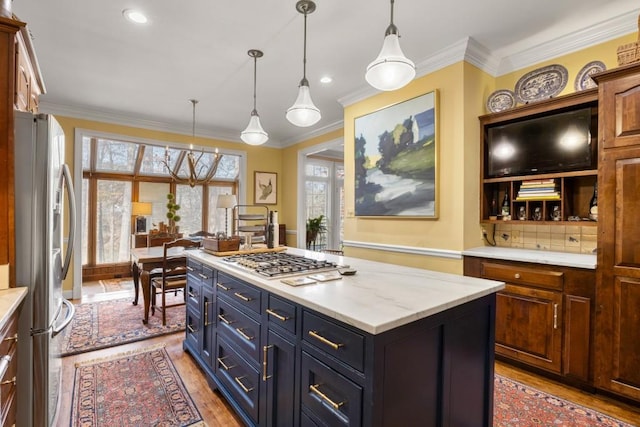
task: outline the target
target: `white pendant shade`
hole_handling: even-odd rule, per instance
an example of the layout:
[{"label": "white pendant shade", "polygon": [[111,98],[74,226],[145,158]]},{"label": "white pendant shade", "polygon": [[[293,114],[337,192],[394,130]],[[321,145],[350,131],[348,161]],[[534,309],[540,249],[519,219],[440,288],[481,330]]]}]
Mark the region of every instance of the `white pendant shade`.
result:
[{"label": "white pendant shade", "polygon": [[321,118],[320,110],[315,106],[311,98],[309,86],[301,84],[299,88],[299,92],[296,100],[293,106],[288,109],[286,115],[287,120],[296,126],[303,127],[311,126],[317,123]]},{"label": "white pendant shade", "polygon": [[242,141],[250,145],[254,145],[255,146],[264,144],[268,139],[268,135],[263,129],[261,125],[259,117],[257,113],[254,114],[252,113],[249,123],[245,130],[241,132],[241,137]]},{"label": "white pendant shade", "polygon": [[412,81],[415,76],[415,66],[413,62],[404,56],[399,43],[399,39],[397,34],[387,34],[384,40],[383,46],[378,56],[373,62],[368,65],[365,78],[368,83],[375,88],[384,91],[392,91],[400,88]]}]

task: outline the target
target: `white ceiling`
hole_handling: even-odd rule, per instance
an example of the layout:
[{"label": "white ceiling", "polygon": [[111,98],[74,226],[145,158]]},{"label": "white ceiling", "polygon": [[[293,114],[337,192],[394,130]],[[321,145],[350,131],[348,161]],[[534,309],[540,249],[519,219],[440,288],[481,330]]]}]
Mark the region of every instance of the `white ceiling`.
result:
[{"label": "white ceiling", "polygon": [[[298,128],[285,121],[285,110],[293,104],[302,74],[303,16],[295,10],[295,0],[185,0],[13,0],[13,13],[29,26],[48,93],[41,98],[43,111],[92,119],[191,134],[192,112],[189,98],[198,98],[196,134],[239,142],[239,133],[247,126],[253,102],[253,60],[246,54],[249,49],[264,50],[264,57],[258,60],[257,107],[263,126],[270,136],[269,146],[284,146],[341,126],[344,105],[377,93],[364,80],[364,69],[378,54],[389,19],[389,0],[317,0],[317,10],[308,16],[307,72],[313,99],[322,112],[321,122],[310,128]],[[636,30],[638,0],[545,0],[527,1],[501,0],[455,0],[445,1],[399,0],[395,4],[395,23],[400,31],[402,49],[417,65],[419,75],[464,58],[493,74],[498,75]],[[138,27],[122,18],[122,9],[137,8],[148,14],[151,23]],[[326,86],[318,81],[326,74],[334,79]]]}]

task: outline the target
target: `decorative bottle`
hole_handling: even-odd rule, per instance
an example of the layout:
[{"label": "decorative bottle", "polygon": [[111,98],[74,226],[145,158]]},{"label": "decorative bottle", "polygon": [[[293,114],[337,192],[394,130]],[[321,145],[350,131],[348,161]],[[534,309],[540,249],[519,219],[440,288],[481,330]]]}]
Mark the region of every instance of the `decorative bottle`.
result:
[{"label": "decorative bottle", "polygon": [[594,190],[589,206],[589,219],[595,221],[597,221],[598,215],[597,196],[598,198],[597,189],[597,181],[594,185]]},{"label": "decorative bottle", "polygon": [[501,214],[503,218],[504,219],[510,216],[510,200],[508,188],[505,192],[505,193],[501,209]]}]

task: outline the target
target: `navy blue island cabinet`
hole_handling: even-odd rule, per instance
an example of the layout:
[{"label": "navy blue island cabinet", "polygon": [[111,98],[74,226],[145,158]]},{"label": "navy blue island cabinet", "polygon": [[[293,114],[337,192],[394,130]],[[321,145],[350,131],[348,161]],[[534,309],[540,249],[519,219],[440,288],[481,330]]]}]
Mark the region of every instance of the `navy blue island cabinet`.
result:
[{"label": "navy blue island cabinet", "polygon": [[248,426],[415,426],[490,427],[493,423],[495,291],[428,316],[409,321],[380,333],[372,334],[242,279],[227,268],[218,268],[196,256],[188,256],[186,335],[183,347],[196,361],[203,370],[211,387],[219,390]]}]

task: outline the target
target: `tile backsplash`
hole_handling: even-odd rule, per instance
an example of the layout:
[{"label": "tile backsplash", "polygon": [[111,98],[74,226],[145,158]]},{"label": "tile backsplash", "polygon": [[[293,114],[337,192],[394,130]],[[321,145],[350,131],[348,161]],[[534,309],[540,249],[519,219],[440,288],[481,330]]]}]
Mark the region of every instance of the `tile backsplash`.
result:
[{"label": "tile backsplash", "polygon": [[[530,224],[496,223],[495,228],[495,237],[496,245],[500,247],[508,247],[588,254],[595,254],[597,246],[597,227],[593,226],[569,225],[540,225]],[[484,226],[491,240],[491,231],[492,223]]]}]

